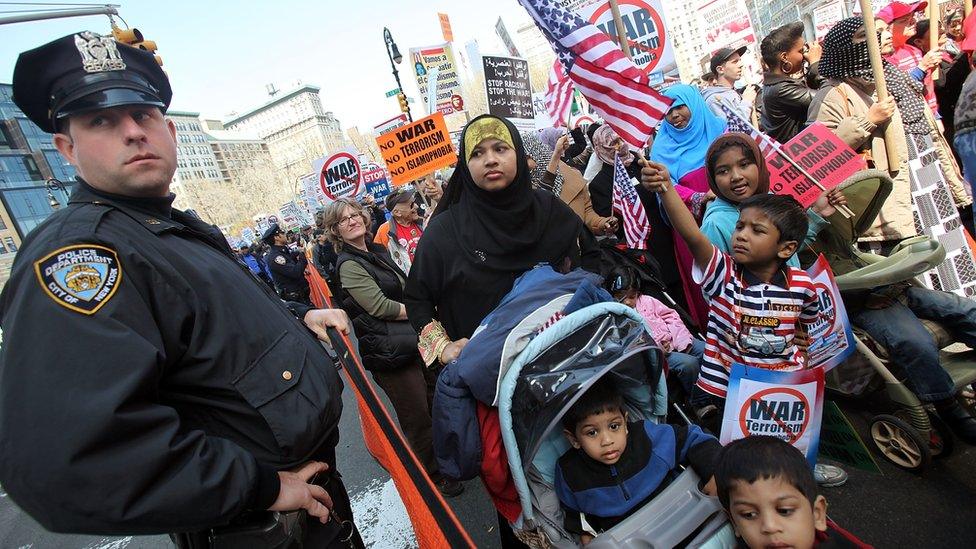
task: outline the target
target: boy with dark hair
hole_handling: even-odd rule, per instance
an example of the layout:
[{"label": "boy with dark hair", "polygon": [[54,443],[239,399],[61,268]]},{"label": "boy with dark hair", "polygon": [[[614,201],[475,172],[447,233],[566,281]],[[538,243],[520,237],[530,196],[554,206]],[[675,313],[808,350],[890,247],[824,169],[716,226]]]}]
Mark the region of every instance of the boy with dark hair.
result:
[{"label": "boy with dark hair", "polygon": [[709,479],[702,491],[714,496],[714,483],[711,479],[716,456],[721,448],[715,437],[705,434],[697,425],[675,426],[644,421],[627,422],[628,417],[620,391],[609,379],[601,379],[589,388],[562,418],[564,434],[572,446],[558,461],[555,473],[554,487],[565,514],[564,526],[567,531],[580,536],[584,545],[601,532],[616,525],[653,498],[675,475],[678,464],[690,464],[702,479]]},{"label": "boy with dark hair", "polygon": [[795,254],[807,231],[807,216],[801,205],[789,196],[760,194],[743,201],[732,238],[731,255],[721,252],[702,232],[671,184],[666,167],[646,160],[642,172],[642,184],[659,195],[674,228],[686,242],[695,259],[693,276],[710,303],[705,356],[697,386],[706,393],[724,401],[732,363],[783,371],[796,371],[806,368],[806,357],[794,340],[796,332],[816,320],[818,313],[818,296],[806,271],[787,266],[786,261]]},{"label": "boy with dark hair", "polygon": [[821,548],[870,548],[854,536],[827,519],[825,498],[817,493],[817,486],[806,459],[799,450],[779,438],[767,436],[753,436],[732,442],[721,450],[715,472],[715,479],[718,498],[731,519],[737,536],[750,548],[791,547],[798,549]]}]

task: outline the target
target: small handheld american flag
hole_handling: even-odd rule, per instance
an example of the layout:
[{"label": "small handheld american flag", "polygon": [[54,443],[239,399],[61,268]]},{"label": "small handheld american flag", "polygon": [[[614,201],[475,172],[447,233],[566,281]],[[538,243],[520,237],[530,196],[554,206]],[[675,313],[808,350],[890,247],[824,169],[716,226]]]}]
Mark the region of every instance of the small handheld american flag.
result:
[{"label": "small handheld american flag", "polygon": [[548,83],[544,97],[544,101],[547,112],[553,122],[553,127],[559,127],[568,119],[573,99],[573,82],[557,58],[550,70]]},{"label": "small handheld american flag", "polygon": [[615,158],[614,169],[612,203],[613,211],[617,213],[622,217],[625,236],[629,248],[636,249],[647,249],[647,239],[650,234],[650,228],[644,207],[618,154]]},{"label": "small handheld american flag", "polygon": [[778,150],[781,146],[769,136],[761,132],[737,113],[724,104],[720,105],[726,116],[727,122],[727,131],[747,134],[755,140],[759,146],[763,156],[766,157]]}]

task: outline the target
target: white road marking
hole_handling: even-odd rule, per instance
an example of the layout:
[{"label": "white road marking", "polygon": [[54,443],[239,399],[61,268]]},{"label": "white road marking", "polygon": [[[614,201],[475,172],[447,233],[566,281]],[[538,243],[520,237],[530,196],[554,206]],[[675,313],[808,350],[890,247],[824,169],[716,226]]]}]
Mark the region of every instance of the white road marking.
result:
[{"label": "white road marking", "polygon": [[356,523],[360,531],[366,547],[378,549],[400,549],[418,547],[413,530],[405,508],[392,480],[383,481],[375,479],[362,490],[351,496],[351,503]]}]

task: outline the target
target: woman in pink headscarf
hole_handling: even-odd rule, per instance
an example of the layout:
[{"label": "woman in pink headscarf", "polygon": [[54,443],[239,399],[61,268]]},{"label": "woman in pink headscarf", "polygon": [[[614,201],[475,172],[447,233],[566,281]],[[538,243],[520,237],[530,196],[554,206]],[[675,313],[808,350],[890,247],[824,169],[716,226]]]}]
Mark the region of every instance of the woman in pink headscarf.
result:
[{"label": "woman in pink headscarf", "polygon": [[[690,277],[691,257],[683,243],[677,244],[673,234],[661,211],[657,197],[637,184],[636,190],[644,207],[650,227],[650,234],[647,240],[648,249],[660,265],[662,278],[669,294],[688,312],[699,326],[703,326],[708,314],[699,288]],[[594,154],[602,161],[603,165],[599,172],[588,185],[594,210],[599,215],[612,216],[612,194],[615,156],[619,156],[628,174],[628,179],[633,178],[639,181],[640,157],[629,149],[628,145],[617,135],[609,125],[604,124],[594,132],[592,138]],[[675,186],[687,206],[700,217],[708,193],[695,191],[680,185]],[[618,238],[625,243],[621,228],[618,232]],[[678,245],[684,248],[683,254]]]}]

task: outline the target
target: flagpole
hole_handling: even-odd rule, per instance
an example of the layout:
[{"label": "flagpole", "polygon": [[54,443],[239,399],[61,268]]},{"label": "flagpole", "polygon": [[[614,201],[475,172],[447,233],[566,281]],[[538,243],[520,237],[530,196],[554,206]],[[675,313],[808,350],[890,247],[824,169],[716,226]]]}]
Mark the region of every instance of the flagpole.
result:
[{"label": "flagpole", "polygon": [[973,8],[973,0],[965,0],[964,5],[964,17],[968,17],[972,12]]},{"label": "flagpole", "polygon": [[[874,18],[874,12],[871,0],[859,0],[866,33],[866,40],[876,88],[877,101],[882,101],[889,97],[880,50]],[[890,172],[898,171],[900,164],[894,145],[899,136],[895,132],[890,120],[884,131],[884,137],[889,168]]]},{"label": "flagpole", "polygon": [[613,17],[616,33],[617,41],[622,51],[628,59],[632,60],[632,55],[630,50],[627,36],[618,4],[618,0],[608,0]]},{"label": "flagpole", "polygon": [[573,94],[575,93],[574,88],[571,87],[571,97],[570,101],[569,108],[567,109],[566,124],[567,133],[571,131],[571,127],[572,107],[574,100]]},{"label": "flagpole", "polygon": [[[939,5],[937,0],[932,0],[929,4],[929,52],[937,51],[939,47],[939,42],[940,12]],[[933,81],[939,79],[940,72],[938,64],[931,73]]]}]

